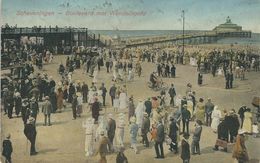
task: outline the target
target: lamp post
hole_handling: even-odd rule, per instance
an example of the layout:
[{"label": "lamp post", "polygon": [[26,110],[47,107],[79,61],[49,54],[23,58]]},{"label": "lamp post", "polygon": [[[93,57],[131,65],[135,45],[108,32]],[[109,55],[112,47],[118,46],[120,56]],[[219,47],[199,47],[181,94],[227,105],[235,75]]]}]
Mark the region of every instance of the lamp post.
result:
[{"label": "lamp post", "polygon": [[185,12],[186,11],[182,10],[182,14],[183,22],[182,20],[183,24],[182,37],[182,53],[184,58],[184,31],[185,27],[184,29],[185,25],[185,22],[184,24],[185,18]]}]

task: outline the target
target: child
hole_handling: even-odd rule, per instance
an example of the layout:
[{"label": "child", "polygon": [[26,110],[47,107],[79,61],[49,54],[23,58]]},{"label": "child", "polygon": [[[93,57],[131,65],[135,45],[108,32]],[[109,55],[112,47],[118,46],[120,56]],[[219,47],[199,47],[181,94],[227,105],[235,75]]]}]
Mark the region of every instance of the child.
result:
[{"label": "child", "polygon": [[256,121],[252,126],[253,130],[253,137],[256,138],[259,132],[258,127],[258,125]]},{"label": "child", "polygon": [[10,140],[11,136],[10,134],[7,134],[6,138],[3,142],[3,149],[2,154],[5,158],[7,163],[11,163],[11,155],[13,151],[12,144]]}]

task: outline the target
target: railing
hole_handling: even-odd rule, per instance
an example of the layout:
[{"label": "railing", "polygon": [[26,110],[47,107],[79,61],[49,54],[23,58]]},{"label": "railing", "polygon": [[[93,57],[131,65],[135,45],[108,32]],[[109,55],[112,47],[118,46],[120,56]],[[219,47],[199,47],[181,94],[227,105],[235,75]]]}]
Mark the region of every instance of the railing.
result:
[{"label": "railing", "polygon": [[27,28],[2,28],[1,31],[2,34],[26,34],[41,33],[39,34],[44,33],[58,33],[75,32],[86,32],[87,30],[87,28],[51,28],[53,27],[49,28],[36,28],[38,27],[33,28],[29,28],[25,27]]}]

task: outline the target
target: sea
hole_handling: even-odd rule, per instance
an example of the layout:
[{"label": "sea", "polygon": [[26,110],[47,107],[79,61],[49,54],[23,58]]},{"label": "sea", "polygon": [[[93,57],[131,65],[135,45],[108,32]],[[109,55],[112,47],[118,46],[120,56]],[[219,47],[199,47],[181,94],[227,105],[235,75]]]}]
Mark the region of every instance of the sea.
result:
[{"label": "sea", "polygon": [[[118,36],[121,38],[130,38],[155,36],[166,35],[171,35],[175,36],[182,35],[182,30],[90,30],[92,33],[109,36],[113,38],[118,37]],[[227,38],[221,39],[217,41],[217,44],[230,44],[253,45],[260,46],[260,33],[252,33],[251,38]],[[201,33],[208,32],[210,31],[204,30],[185,30],[185,34],[195,34]]]}]

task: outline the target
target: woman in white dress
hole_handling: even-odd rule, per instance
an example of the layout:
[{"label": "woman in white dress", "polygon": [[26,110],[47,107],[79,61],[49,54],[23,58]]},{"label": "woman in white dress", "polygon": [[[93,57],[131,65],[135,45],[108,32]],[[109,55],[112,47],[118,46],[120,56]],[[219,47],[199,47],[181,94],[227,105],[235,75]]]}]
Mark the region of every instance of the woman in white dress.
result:
[{"label": "woman in white dress", "polygon": [[119,109],[121,110],[126,109],[128,105],[127,104],[127,96],[125,92],[121,92],[119,96]]},{"label": "woman in white dress", "polygon": [[88,157],[94,154],[94,143],[93,143],[95,138],[94,137],[94,131],[95,127],[94,126],[94,122],[95,120],[91,118],[87,118],[85,124],[83,121],[83,128],[85,128],[86,129],[85,134],[85,150],[86,154],[84,154]]},{"label": "woman in white dress", "polygon": [[124,113],[120,113],[119,115],[117,127],[116,132],[117,130],[117,142],[119,147],[123,147],[124,145],[124,136],[125,120],[125,115]]},{"label": "woman in white dress", "polygon": [[218,106],[215,106],[211,116],[212,120],[211,127],[213,131],[213,132],[217,132],[217,129],[220,122],[220,120],[222,116],[221,117],[221,112],[218,108]]},{"label": "woman in white dress", "polygon": [[113,107],[115,112],[117,112],[119,107],[120,102],[119,101],[119,97],[120,96],[116,95],[114,100],[113,101]]},{"label": "woman in white dress", "polygon": [[91,82],[96,83],[97,83],[98,70],[95,68],[93,75],[94,77],[93,76],[93,81]]},{"label": "woman in white dress", "polygon": [[250,111],[252,110],[248,109],[244,114],[244,121],[242,129],[244,131],[247,133],[251,134],[252,132],[252,113]]},{"label": "woman in white dress", "polygon": [[141,101],[143,100],[140,100],[137,106],[135,111],[136,117],[136,123],[139,127],[140,128],[141,128],[143,121],[143,114],[145,110],[145,107],[143,102]]}]

